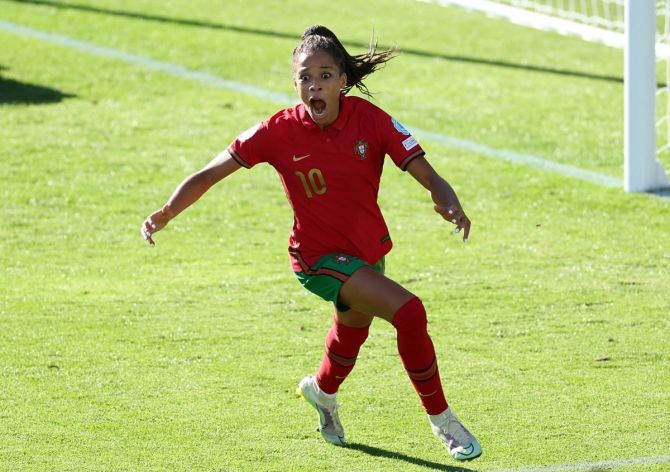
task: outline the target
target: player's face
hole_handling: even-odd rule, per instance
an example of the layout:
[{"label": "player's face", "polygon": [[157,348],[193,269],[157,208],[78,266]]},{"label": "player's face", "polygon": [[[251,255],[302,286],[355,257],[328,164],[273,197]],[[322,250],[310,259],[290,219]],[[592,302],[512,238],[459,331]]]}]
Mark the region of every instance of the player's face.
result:
[{"label": "player's face", "polygon": [[346,85],[346,74],[341,71],[330,54],[321,50],[313,52],[304,52],[297,56],[293,66],[294,72],[294,85],[312,120],[322,129],[335,121],[339,113],[340,92]]}]

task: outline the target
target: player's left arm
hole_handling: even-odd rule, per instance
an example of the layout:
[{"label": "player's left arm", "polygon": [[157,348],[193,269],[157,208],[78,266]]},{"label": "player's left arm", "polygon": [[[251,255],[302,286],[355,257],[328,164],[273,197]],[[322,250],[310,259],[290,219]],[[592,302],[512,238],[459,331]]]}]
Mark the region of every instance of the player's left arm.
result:
[{"label": "player's left arm", "polygon": [[456,232],[463,231],[463,240],[467,241],[469,235],[471,224],[470,220],[466,215],[455,192],[449,183],[437,173],[423,156],[412,159],[406,169],[418,182],[430,192],[432,200],[435,204],[434,209],[438,213],[445,219],[456,225]]}]

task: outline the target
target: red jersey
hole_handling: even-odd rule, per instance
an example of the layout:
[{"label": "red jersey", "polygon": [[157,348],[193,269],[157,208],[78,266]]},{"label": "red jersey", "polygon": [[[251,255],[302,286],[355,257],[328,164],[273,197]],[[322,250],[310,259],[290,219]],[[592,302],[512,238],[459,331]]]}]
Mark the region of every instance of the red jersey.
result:
[{"label": "red jersey", "polygon": [[294,214],[294,226],[288,242],[294,271],[303,271],[299,259],[311,265],[324,255],[331,253],[344,253],[374,264],[392,248],[389,232],[377,202],[379,184],[385,155],[389,155],[395,164],[404,171],[411,160],[425,154],[418,143],[402,125],[381,109],[362,98],[343,96],[340,101],[340,110],[337,120],[322,130],[312,121],[303,104],[280,111],[270,118],[243,133],[230,144],[228,151],[239,164],[249,169],[262,161],[271,164],[279,174]]}]

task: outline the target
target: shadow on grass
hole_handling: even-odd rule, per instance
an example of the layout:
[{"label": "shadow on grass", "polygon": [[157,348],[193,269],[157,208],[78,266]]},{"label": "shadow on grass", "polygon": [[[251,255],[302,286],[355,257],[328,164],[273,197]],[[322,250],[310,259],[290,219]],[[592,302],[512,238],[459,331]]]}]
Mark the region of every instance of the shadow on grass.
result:
[{"label": "shadow on grass", "polygon": [[663,199],[670,200],[670,188],[662,188],[664,189],[659,189],[648,192],[652,195]]},{"label": "shadow on grass", "polygon": [[[56,103],[61,101],[66,98],[73,98],[75,95],[64,93],[52,88],[20,82],[10,79],[0,77],[0,104],[35,104]],[[0,70],[6,69],[0,66]]]},{"label": "shadow on grass", "polygon": [[[380,457],[406,462],[406,463],[423,467],[434,470],[448,472],[477,472],[477,470],[460,466],[447,465],[421,459],[396,452],[386,450],[375,447],[357,443],[347,443],[346,448],[362,452],[371,456]],[[446,450],[445,451],[445,457],[448,457]]]},{"label": "shadow on grass", "polygon": [[[62,3],[52,0],[10,0],[17,3],[50,6],[55,8],[84,11],[93,13],[123,17],[141,20],[229,31],[239,33],[293,40],[298,41],[302,35],[261,29],[242,27],[206,21],[139,13],[134,12],[73,3]],[[422,50],[401,48],[401,53],[422,57],[437,58],[449,61],[488,66],[524,70],[535,72],[574,77],[618,83],[623,83],[623,77],[589,73],[580,71],[556,69],[550,67],[536,66],[489,59],[456,55],[448,55]],[[365,49],[369,49],[369,44],[344,40],[343,43]]]}]

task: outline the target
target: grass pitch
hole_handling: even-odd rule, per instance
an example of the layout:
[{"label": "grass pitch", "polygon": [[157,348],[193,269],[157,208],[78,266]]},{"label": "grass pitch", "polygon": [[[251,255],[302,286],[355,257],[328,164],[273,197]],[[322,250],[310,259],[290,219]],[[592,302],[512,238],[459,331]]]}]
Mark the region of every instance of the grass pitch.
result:
[{"label": "grass pitch", "polygon": [[[157,235],[153,250],[140,239],[139,226],[146,215],[164,202],[180,179],[203,165],[243,130],[273,113],[281,104],[0,29],[0,275],[0,469],[10,471],[135,471],[490,470],[611,461],[627,470],[670,471],[670,463],[623,466],[628,459],[670,455],[670,363],[668,199],[637,195],[422,140],[431,162],[456,188],[474,224],[467,246],[433,212],[428,196],[409,176],[388,165],[379,197],[396,245],[387,259],[388,274],[422,297],[426,305],[448,400],[483,445],[484,456],[468,464],[455,463],[434,439],[397,356],[393,329],[376,320],[356,368],[341,390],[342,417],[351,447],[329,447],[315,431],[315,413],[291,394],[300,378],[318,368],[331,309],[299,286],[289,271],[285,244],[292,220],[279,181],[269,167],[237,172]],[[522,28],[476,14],[411,1],[329,2],[211,2],[89,1],[69,2],[0,0],[0,19],[291,96],[290,54],[305,26],[318,22],[330,26],[353,51],[362,51],[374,27],[382,45],[398,44],[404,52],[368,81],[377,103],[408,126],[537,157],[618,178],[622,178],[622,51]]]}]

